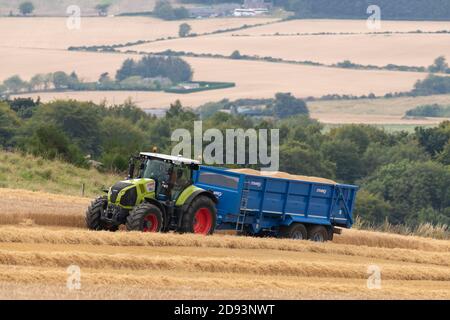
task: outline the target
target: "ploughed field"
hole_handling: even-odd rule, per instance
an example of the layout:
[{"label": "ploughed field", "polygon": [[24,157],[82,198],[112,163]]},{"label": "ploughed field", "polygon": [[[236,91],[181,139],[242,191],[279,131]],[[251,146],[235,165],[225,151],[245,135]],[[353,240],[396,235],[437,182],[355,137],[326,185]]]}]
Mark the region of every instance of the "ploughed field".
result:
[{"label": "ploughed field", "polygon": [[[19,190],[1,189],[7,196],[0,204],[0,298],[13,299],[19,298],[56,299],[76,298],[117,299],[174,299],[178,298],[265,299],[351,299],[391,298],[412,299],[421,298],[450,299],[450,241],[355,230],[346,230],[332,242],[320,243],[269,238],[251,238],[222,233],[207,237],[185,234],[154,234],[120,231],[115,233],[87,231],[83,226],[84,211],[91,199]],[[66,285],[69,275],[66,269],[71,265],[78,265],[81,271],[81,290],[69,290]],[[381,270],[381,289],[368,289],[368,268],[374,265]]]}]

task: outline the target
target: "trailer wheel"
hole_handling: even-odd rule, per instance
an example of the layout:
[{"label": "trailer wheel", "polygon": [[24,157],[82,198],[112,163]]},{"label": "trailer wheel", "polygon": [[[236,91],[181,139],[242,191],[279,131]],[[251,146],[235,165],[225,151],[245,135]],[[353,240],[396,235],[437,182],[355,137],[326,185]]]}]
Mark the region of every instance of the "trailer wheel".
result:
[{"label": "trailer wheel", "polygon": [[324,226],[318,225],[313,225],[309,227],[308,232],[308,239],[317,242],[324,242],[328,240],[329,238],[329,234],[327,230]]},{"label": "trailer wheel", "polygon": [[156,206],[152,204],[144,202],[136,207],[132,210],[127,218],[126,226],[129,231],[155,232],[160,232],[162,228],[163,224],[163,219],[161,210]]},{"label": "trailer wheel", "polygon": [[106,196],[102,196],[94,200],[88,208],[86,212],[86,216],[85,219],[88,230],[102,231],[101,230],[111,231],[113,232],[118,230],[117,226],[108,225],[103,221],[101,219],[102,214],[107,207],[108,201]]},{"label": "trailer wheel", "polygon": [[183,215],[181,228],[180,232],[208,235],[213,234],[216,226],[216,220],[217,210],[213,201],[209,198],[205,196],[200,196],[195,198],[192,203],[187,210]]},{"label": "trailer wheel", "polygon": [[298,240],[306,240],[307,238],[307,230],[305,226],[303,224],[299,223],[292,223],[291,225],[283,227],[280,228],[280,232],[279,233],[280,237]]}]

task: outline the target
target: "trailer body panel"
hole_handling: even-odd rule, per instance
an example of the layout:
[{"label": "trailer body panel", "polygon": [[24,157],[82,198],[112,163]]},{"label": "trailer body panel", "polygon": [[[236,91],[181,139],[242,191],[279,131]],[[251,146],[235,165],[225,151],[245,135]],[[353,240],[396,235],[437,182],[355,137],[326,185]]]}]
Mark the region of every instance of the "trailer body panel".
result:
[{"label": "trailer body panel", "polygon": [[276,233],[280,226],[288,226],[296,222],[308,225],[320,225],[350,228],[353,223],[352,214],[358,188],[357,186],[341,184],[329,184],[317,182],[295,180],[266,176],[259,176],[236,172],[223,168],[200,166],[199,170],[194,173],[194,184],[199,187],[213,192],[218,199],[217,210],[217,229],[245,229],[251,233],[257,233],[261,231],[270,231]]}]

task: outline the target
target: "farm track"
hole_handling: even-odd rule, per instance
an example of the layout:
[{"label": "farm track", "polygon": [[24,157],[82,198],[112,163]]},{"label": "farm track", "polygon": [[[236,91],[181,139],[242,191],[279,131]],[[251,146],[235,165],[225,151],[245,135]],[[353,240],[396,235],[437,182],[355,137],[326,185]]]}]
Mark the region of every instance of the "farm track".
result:
[{"label": "farm track", "polygon": [[[450,241],[356,230],[344,230],[343,235],[336,235],[334,242],[325,244],[268,238],[253,238],[222,234],[207,237],[185,234],[148,234],[133,232],[92,232],[83,228],[83,213],[90,199],[18,190],[4,189],[6,195],[0,206],[0,298],[82,299],[201,299],[304,299],[364,299],[393,298],[412,299],[421,298],[450,299]],[[70,264],[81,267],[82,290],[72,292],[66,288],[67,268]],[[367,289],[368,268],[373,264],[381,269],[382,289]],[[42,205],[36,206],[38,198]]]}]

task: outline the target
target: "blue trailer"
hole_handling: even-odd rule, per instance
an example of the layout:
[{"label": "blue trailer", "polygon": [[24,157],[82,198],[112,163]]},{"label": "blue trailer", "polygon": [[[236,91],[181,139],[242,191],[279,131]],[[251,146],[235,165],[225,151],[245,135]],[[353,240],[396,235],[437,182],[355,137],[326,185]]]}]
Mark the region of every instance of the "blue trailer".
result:
[{"label": "blue trailer", "polygon": [[264,235],[269,234],[280,237],[298,239],[310,239],[316,241],[332,240],[334,233],[339,233],[342,228],[350,228],[353,223],[352,214],[358,187],[352,185],[293,180],[282,178],[241,173],[222,168],[204,166],[200,166],[198,171],[194,171],[194,184],[199,187],[213,192],[218,199],[217,208],[217,230],[233,229],[241,233],[251,235]]}]

